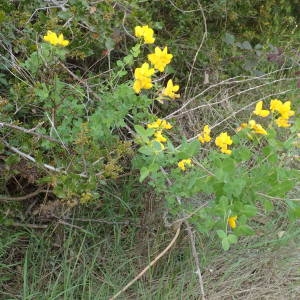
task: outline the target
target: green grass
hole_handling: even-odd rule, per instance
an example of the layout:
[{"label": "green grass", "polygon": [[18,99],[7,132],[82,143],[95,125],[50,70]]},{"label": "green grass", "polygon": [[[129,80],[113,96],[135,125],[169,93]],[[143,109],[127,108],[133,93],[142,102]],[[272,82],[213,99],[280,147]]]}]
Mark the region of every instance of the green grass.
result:
[{"label": "green grass", "polygon": [[[81,208],[73,213],[74,221],[68,220],[70,225],[50,225],[46,231],[19,229],[17,235],[14,228],[3,228],[1,242],[0,299],[108,299],[130,281],[155,257],[165,248],[174,235],[174,231],[167,231],[162,225],[157,215],[157,203],[145,203],[144,207],[140,204],[139,213],[146,215],[145,224],[125,225],[75,221],[79,217],[89,219],[101,219],[104,212]],[[284,218],[278,217],[276,222],[269,220],[265,225],[253,224],[258,235],[241,239],[231,250],[225,253],[220,249],[219,240],[214,236],[206,237],[196,234],[197,249],[200,258],[205,290],[210,299],[259,299],[259,295],[268,295],[278,299],[284,294],[294,296],[299,295],[299,238],[300,230],[297,224],[287,225]],[[199,299],[199,288],[195,271],[195,266],[186,232],[183,229],[174,247],[148,272],[118,299]],[[283,237],[278,237],[279,231],[284,231]],[[254,298],[248,298],[251,290]],[[123,193],[119,197],[126,201]],[[154,200],[144,199],[149,202]]]}]

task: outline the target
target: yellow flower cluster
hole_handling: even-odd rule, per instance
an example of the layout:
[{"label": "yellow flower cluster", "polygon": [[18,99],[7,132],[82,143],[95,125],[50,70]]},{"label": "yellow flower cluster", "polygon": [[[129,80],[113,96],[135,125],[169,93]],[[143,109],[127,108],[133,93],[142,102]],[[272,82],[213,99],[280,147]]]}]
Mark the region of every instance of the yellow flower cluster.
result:
[{"label": "yellow flower cluster", "polygon": [[158,130],[154,132],[154,140],[160,143],[163,143],[167,141],[167,139],[166,137],[162,135],[163,130],[168,130],[172,128],[172,125],[165,120],[159,119],[155,120],[157,121],[147,124],[147,127],[150,128],[158,129]]},{"label": "yellow flower cluster", "polygon": [[256,123],[256,121],[255,120],[251,120],[247,123],[242,123],[240,127],[236,130],[239,131],[244,128],[249,128],[251,129],[253,133],[265,135],[267,135],[267,131],[263,128],[261,124]]},{"label": "yellow flower cluster", "polygon": [[192,166],[192,162],[191,159],[184,159],[178,162],[178,168],[179,168],[183,171],[187,170],[186,169],[186,167],[190,167]]},{"label": "yellow flower cluster", "polygon": [[[163,50],[156,46],[153,53],[148,54],[148,59],[153,66],[153,68],[150,68],[148,63],[144,63],[141,68],[137,68],[135,71],[135,80],[133,88],[136,93],[140,93],[142,89],[150,89],[153,85],[150,77],[154,74],[154,70],[159,70],[157,71],[163,72],[168,64],[172,61],[173,55],[169,53],[166,46]],[[154,43],[155,39],[153,36],[154,30],[147,25],[142,26],[135,26],[135,36],[139,38],[143,38],[145,44],[150,44]],[[169,80],[166,87],[162,91],[161,95],[158,99],[159,102],[164,97],[168,97],[171,99],[179,98],[181,96],[175,93],[179,90],[179,85],[174,85],[172,80]]]},{"label": "yellow flower cluster", "polygon": [[256,121],[254,120],[250,120],[248,123],[248,127],[254,131],[254,132],[258,134],[267,135],[267,133],[265,129],[263,128],[261,124],[256,123]]},{"label": "yellow flower cluster", "polygon": [[153,128],[157,129],[158,128],[162,129],[166,129],[168,130],[172,128],[172,125],[165,120],[159,119],[158,118],[155,122],[147,124],[148,129],[149,128]]},{"label": "yellow flower cluster", "polygon": [[162,50],[158,47],[156,47],[154,53],[149,54],[148,56],[148,60],[153,64],[155,69],[160,70],[158,71],[163,72],[167,64],[168,65],[170,63],[174,55],[167,53],[167,47],[166,47]]},{"label": "yellow flower cluster", "polygon": [[283,102],[277,99],[273,99],[270,103],[270,110],[279,114],[279,116],[275,121],[278,127],[282,127],[287,128],[285,127],[290,127],[290,125],[288,122],[290,117],[294,115],[296,113],[292,110],[291,109],[291,101],[287,101],[283,103]]},{"label": "yellow flower cluster", "polygon": [[228,145],[231,145],[233,142],[231,138],[227,133],[228,132],[223,132],[218,136],[216,137],[215,142],[216,146],[218,146],[219,147],[221,152],[227,154],[231,154],[232,152],[232,150],[228,149]]},{"label": "yellow flower cluster", "polygon": [[207,142],[210,142],[211,140],[210,133],[211,131],[208,125],[205,125],[203,129],[203,130],[198,137],[198,140],[203,144]]},{"label": "yellow flower cluster", "polygon": [[143,38],[145,44],[153,44],[155,40],[154,36],[153,38],[154,32],[152,28],[151,28],[147,25],[143,26],[136,26],[135,29],[135,36],[138,38]]},{"label": "yellow flower cluster", "polygon": [[228,218],[227,222],[231,229],[232,227],[232,229],[236,228],[237,225],[236,224],[237,216],[232,216]]},{"label": "yellow flower cluster", "polygon": [[167,141],[167,138],[162,135],[162,130],[159,130],[155,132],[154,135],[155,139],[153,139],[159,142],[163,143]]},{"label": "yellow flower cluster", "polygon": [[153,86],[151,81],[151,77],[154,73],[154,69],[153,68],[149,68],[149,64],[148,63],[144,63],[140,68],[136,68],[134,73],[135,81],[133,87],[133,88],[136,93],[140,93],[141,89],[149,89]]},{"label": "yellow flower cluster", "polygon": [[[228,149],[228,146],[232,144],[233,142],[231,138],[227,133],[228,132],[223,132],[217,136],[215,140],[215,144],[219,147],[221,152],[227,154],[231,154],[232,152],[232,150]],[[210,125],[205,125],[203,129],[203,130],[198,137],[199,142],[203,143],[202,144],[210,142],[212,138],[210,137],[211,130],[209,126]]]},{"label": "yellow flower cluster", "polygon": [[[263,109],[263,102],[259,101],[256,105],[255,109],[252,114],[254,114],[261,117],[265,117],[269,116],[270,112],[275,113],[277,118],[275,119],[275,123],[276,123],[278,127],[290,127],[289,120],[289,118],[295,114],[295,113],[291,108],[291,101],[287,101],[283,103],[282,101],[277,99],[274,99],[270,101],[270,111],[266,109]],[[256,123],[256,121],[251,119],[248,123],[242,123],[240,126],[237,130],[238,131],[242,130],[244,128],[250,128],[252,132],[257,134],[266,135],[268,134],[266,130],[263,128],[261,124]],[[251,138],[252,138],[250,134],[249,136]]]},{"label": "yellow flower cluster", "polygon": [[49,30],[48,30],[46,35],[43,37],[44,41],[45,41],[55,46],[57,46],[57,45],[65,47],[69,45],[69,41],[64,39],[64,38],[63,34],[57,35],[56,33]]}]

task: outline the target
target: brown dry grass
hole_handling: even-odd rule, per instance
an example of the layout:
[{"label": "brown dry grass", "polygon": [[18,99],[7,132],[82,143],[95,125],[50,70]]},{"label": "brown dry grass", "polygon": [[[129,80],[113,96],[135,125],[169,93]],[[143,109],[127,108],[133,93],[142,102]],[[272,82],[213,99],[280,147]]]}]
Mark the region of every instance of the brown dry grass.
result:
[{"label": "brown dry grass", "polygon": [[279,249],[243,249],[243,248],[226,253],[222,256],[217,257],[211,266],[212,274],[206,274],[206,287],[208,298],[212,300],[239,299],[245,300],[266,299],[271,300],[300,299],[300,246],[292,242],[288,246],[277,248]]}]

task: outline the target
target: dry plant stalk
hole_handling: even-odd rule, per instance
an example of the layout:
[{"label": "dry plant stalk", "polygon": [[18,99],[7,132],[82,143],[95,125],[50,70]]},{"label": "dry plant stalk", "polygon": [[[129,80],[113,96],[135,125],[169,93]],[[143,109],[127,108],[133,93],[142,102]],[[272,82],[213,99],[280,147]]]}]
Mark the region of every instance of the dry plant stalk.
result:
[{"label": "dry plant stalk", "polygon": [[109,299],[109,300],[113,300],[115,299],[121,294],[125,291],[133,284],[139,279],[162,257],[167,253],[169,249],[173,246],[176,241],[178,237],[180,232],[181,226],[178,226],[175,236],[173,238],[166,248],[157,256],[153,259],[147,267],[146,267],[133,279],[125,286],[122,289]]}]

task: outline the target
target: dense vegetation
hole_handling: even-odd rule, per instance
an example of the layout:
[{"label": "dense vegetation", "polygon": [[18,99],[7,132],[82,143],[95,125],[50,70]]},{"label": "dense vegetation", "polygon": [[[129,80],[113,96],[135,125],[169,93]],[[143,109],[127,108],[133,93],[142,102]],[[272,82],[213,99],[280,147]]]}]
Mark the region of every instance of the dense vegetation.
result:
[{"label": "dense vegetation", "polygon": [[[254,247],[269,259],[264,250],[280,251],[292,243],[297,249],[297,224],[300,213],[299,197],[300,81],[299,22],[300,6],[297,0],[213,1],[91,1],[77,0],[61,1],[25,0],[0,3],[0,215],[0,258],[0,294],[5,299],[107,299],[120,290],[166,247],[173,236],[177,247],[163,263],[164,267],[148,271],[146,279],[132,285],[122,296],[129,299],[195,299],[207,292],[212,281],[211,264],[222,250],[237,256],[245,246]],[[219,294],[223,284],[234,272],[229,271],[223,275],[216,275],[219,283],[209,294],[210,299],[226,298],[228,294]],[[295,294],[297,275],[286,276],[285,286],[292,286],[285,293]]]}]

